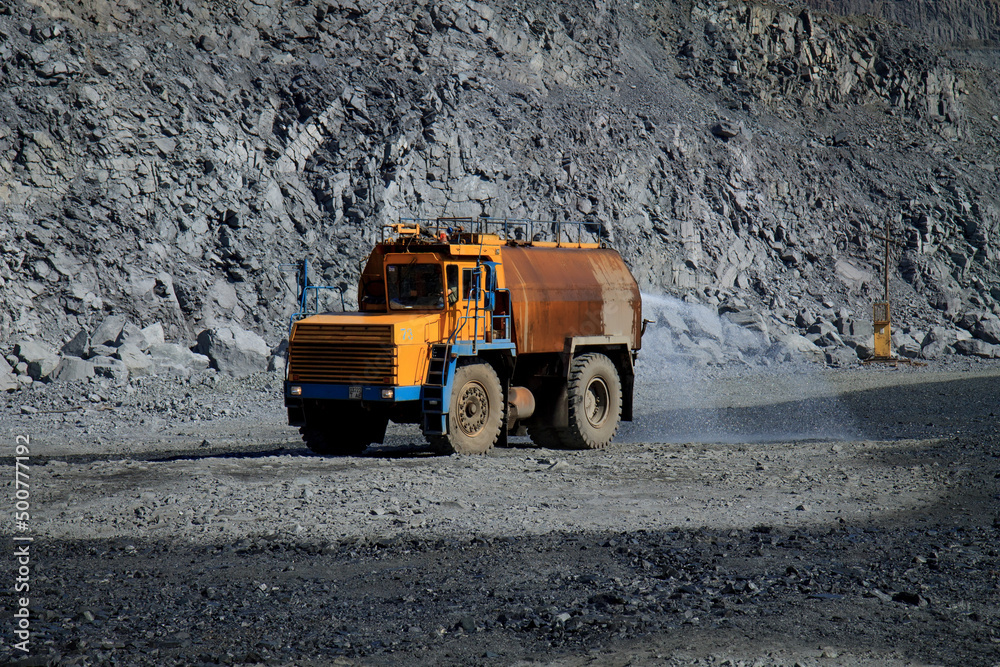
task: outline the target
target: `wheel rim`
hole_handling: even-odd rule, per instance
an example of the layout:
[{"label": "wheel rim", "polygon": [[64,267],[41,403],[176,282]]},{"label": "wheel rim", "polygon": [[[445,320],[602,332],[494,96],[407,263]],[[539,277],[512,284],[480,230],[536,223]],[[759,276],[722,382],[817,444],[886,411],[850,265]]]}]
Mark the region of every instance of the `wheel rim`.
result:
[{"label": "wheel rim", "polygon": [[606,383],[601,377],[594,377],[589,383],[586,391],[584,395],[584,412],[589,423],[592,427],[597,428],[601,427],[608,417],[610,400],[610,392]]},{"label": "wheel rim", "polygon": [[459,398],[459,403],[457,407],[459,427],[468,437],[473,437],[482,432],[486,424],[490,409],[488,396],[485,387],[478,382],[468,382],[463,388]]}]

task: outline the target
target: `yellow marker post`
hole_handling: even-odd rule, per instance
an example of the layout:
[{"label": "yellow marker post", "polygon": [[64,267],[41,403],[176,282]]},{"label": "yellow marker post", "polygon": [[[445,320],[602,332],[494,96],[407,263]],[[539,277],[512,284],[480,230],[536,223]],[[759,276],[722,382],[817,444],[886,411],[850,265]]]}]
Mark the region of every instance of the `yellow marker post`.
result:
[{"label": "yellow marker post", "polygon": [[888,301],[883,302],[875,302],[873,306],[874,342],[874,359],[889,359],[892,355],[890,316],[890,305]]}]

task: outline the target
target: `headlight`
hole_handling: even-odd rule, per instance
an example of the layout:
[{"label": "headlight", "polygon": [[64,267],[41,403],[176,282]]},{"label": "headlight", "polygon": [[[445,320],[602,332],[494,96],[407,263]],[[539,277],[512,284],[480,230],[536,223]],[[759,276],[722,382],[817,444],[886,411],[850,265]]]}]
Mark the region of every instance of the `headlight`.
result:
[{"label": "headlight", "polygon": [[300,386],[291,386],[289,391],[290,395],[295,396],[301,396],[302,394],[302,387]]},{"label": "headlight", "polygon": [[394,398],[394,389],[390,388],[386,389],[384,387],[381,391],[381,398],[383,399],[390,400]]}]

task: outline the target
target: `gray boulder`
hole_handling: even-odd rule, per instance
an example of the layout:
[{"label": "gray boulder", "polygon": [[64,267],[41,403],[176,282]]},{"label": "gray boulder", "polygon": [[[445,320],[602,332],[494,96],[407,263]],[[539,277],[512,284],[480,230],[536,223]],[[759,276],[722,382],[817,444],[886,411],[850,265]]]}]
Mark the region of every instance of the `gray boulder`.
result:
[{"label": "gray boulder", "polygon": [[85,330],[81,329],[76,335],[61,348],[62,355],[76,357],[85,357],[89,348],[89,335]]},{"label": "gray boulder", "polygon": [[14,352],[22,362],[26,364],[26,374],[34,380],[46,378],[53,372],[60,362],[60,357],[54,351],[43,345],[31,340],[22,340],[15,345]]},{"label": "gray boulder", "polygon": [[117,348],[109,345],[93,345],[89,348],[88,357],[103,356],[114,356],[116,352]]},{"label": "gray boulder", "polygon": [[810,361],[824,362],[826,358],[823,350],[816,345],[811,341],[803,336],[796,334],[791,334],[784,337],[781,342],[784,347],[789,351],[792,358],[803,358]]},{"label": "gray boulder", "polygon": [[285,364],[287,359],[288,349],[288,343],[287,339],[283,339],[276,347],[272,349],[268,362],[267,371],[274,372],[283,373],[285,369]]},{"label": "gray boulder", "polygon": [[926,359],[937,359],[944,355],[954,353],[953,344],[958,341],[957,333],[940,326],[936,326],[931,328],[925,337],[922,343],[921,356]]},{"label": "gray boulder", "polygon": [[838,332],[842,336],[850,336],[856,338],[863,338],[873,335],[874,329],[872,322],[865,320],[859,320],[848,317],[839,317],[834,323]]},{"label": "gray boulder", "polygon": [[960,340],[956,342],[954,346],[957,352],[960,354],[985,358],[995,358],[1000,357],[1000,346],[991,344],[979,339],[973,339],[969,340]]},{"label": "gray boulder", "polygon": [[126,322],[118,336],[115,345],[118,347],[128,344],[142,351],[148,348],[149,343],[145,338],[140,328],[130,322]]},{"label": "gray boulder", "polygon": [[91,346],[98,346],[103,345],[108,346],[115,346],[125,326],[127,321],[124,315],[114,315],[105,319],[95,330],[91,336]]},{"label": "gray boulder", "polygon": [[16,390],[19,386],[17,377],[13,372],[10,366],[5,359],[0,359],[0,391],[11,391]]},{"label": "gray boulder", "polygon": [[899,355],[909,358],[915,358],[920,356],[924,335],[919,335],[920,341],[908,332],[893,332],[891,336],[893,346]]},{"label": "gray boulder", "polygon": [[768,326],[763,316],[758,312],[751,310],[740,310],[742,311],[728,312],[723,315],[736,325],[764,334],[768,334]]},{"label": "gray boulder", "polygon": [[165,342],[165,336],[163,327],[161,323],[157,322],[142,329],[140,333],[141,333],[148,346],[164,344]]},{"label": "gray boulder", "polygon": [[129,375],[133,377],[138,376],[153,374],[153,360],[134,344],[130,343],[124,343],[117,349],[115,356],[129,369]]},{"label": "gray boulder", "polygon": [[825,360],[828,365],[838,367],[843,367],[856,365],[859,361],[859,357],[855,351],[849,348],[843,347],[830,347],[825,350]]},{"label": "gray boulder", "polygon": [[259,335],[244,330],[234,325],[204,330],[198,336],[195,351],[206,356],[210,359],[212,367],[221,372],[237,377],[242,377],[253,373],[267,370],[270,349],[266,343]]},{"label": "gray boulder", "polygon": [[55,381],[68,382],[87,380],[95,375],[94,365],[90,361],[74,356],[63,356],[58,365],[51,375],[51,379]]},{"label": "gray boulder", "polygon": [[1000,344],[1000,319],[993,315],[987,315],[974,325],[971,331],[976,338],[994,345]]},{"label": "gray boulder", "polygon": [[210,365],[210,361],[207,356],[193,352],[182,345],[169,343],[152,344],[149,349],[149,355],[154,363],[157,372],[168,373],[186,376],[194,372],[206,370]]},{"label": "gray boulder", "polygon": [[129,370],[121,360],[106,356],[97,356],[92,358],[88,361],[93,365],[94,371],[97,376],[109,378],[113,380],[116,384],[123,384],[127,382],[129,377]]}]

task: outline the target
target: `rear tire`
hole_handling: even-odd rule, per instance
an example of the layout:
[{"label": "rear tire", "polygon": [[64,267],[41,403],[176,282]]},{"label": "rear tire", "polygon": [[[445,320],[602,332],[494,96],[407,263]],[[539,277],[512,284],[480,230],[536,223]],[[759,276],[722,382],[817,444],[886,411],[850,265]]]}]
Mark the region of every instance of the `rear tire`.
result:
[{"label": "rear tire", "polygon": [[300,428],[300,433],[307,447],[316,454],[327,456],[353,456],[361,454],[370,444],[383,441],[388,422],[388,418],[360,408],[352,410],[339,406],[322,409],[314,408],[306,412],[306,425]]},{"label": "rear tire", "polygon": [[622,388],[617,369],[608,357],[599,353],[588,353],[575,358],[571,365],[568,384],[569,424],[568,429],[560,429],[560,439],[565,447],[571,449],[603,449],[611,442],[620,423],[622,404]]},{"label": "rear tire", "polygon": [[503,422],[505,408],[501,383],[494,369],[488,363],[474,363],[456,368],[453,382],[448,419],[448,434],[441,436],[431,436],[429,440],[436,451],[443,454],[482,454],[490,450],[498,440]]}]

